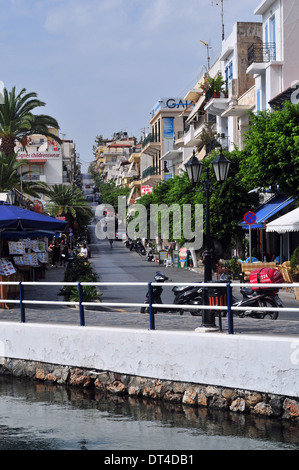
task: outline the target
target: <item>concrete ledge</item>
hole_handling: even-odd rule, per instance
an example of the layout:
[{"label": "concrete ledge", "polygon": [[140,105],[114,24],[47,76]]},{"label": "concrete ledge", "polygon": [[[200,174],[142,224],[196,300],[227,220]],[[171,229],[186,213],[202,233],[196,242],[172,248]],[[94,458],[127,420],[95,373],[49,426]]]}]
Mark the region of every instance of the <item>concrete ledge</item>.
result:
[{"label": "concrete ledge", "polygon": [[178,381],[243,389],[293,397],[299,397],[298,371],[299,367],[299,340],[290,337],[234,335],[229,335],[222,333],[213,333],[199,334],[195,332],[154,331],[135,329],[84,327],[57,325],[1,322],[0,337],[0,357],[5,358],[18,359],[115,372],[164,380]]}]

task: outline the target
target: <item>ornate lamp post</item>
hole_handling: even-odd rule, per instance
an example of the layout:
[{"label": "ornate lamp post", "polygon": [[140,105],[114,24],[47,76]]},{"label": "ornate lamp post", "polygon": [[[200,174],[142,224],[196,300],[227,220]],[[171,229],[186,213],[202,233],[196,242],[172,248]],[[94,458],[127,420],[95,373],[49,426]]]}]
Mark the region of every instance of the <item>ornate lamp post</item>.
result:
[{"label": "ornate lamp post", "polygon": [[[210,226],[210,195],[213,190],[212,183],[209,177],[209,167],[207,167],[205,180],[202,183],[202,189],[205,193],[206,197],[206,232],[205,236],[204,267],[204,282],[212,281],[212,260],[211,249]],[[198,160],[193,149],[193,155],[189,161],[185,165],[189,181],[195,187],[200,184],[200,180],[203,164]],[[223,183],[227,178],[230,165],[230,161],[226,159],[222,152],[222,147],[220,153],[212,163],[212,164],[217,181]],[[215,310],[208,310],[204,309],[203,314],[203,327],[215,327]],[[208,305],[207,298],[205,299],[205,304]]]}]

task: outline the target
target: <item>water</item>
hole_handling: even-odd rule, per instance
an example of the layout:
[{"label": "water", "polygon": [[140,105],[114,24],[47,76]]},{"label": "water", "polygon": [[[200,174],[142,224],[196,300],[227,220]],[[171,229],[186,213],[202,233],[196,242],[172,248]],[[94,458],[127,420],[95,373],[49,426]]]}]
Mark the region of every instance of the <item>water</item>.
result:
[{"label": "water", "polygon": [[155,449],[165,451],[190,450],[299,450],[299,426],[293,423],[204,409],[196,409],[186,406],[156,403],[152,401],[123,398],[49,384],[25,381],[13,378],[0,377],[0,450],[103,450],[107,451],[118,450],[150,450],[152,454]]}]

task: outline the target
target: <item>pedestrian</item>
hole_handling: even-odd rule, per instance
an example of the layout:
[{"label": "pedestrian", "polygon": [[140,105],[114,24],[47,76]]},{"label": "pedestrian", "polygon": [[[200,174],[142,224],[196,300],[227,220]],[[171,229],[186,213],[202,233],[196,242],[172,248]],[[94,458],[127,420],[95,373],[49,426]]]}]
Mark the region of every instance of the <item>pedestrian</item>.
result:
[{"label": "pedestrian", "polygon": [[82,255],[87,261],[88,259],[88,252],[87,245],[84,243],[80,250],[81,257]]},{"label": "pedestrian", "polygon": [[60,246],[58,240],[55,243],[52,253],[52,263],[53,267],[55,265],[56,269],[58,267],[58,263],[60,258]]},{"label": "pedestrian", "polygon": [[69,246],[67,241],[64,241],[64,244],[61,255],[63,263],[64,267],[67,260],[68,260],[69,252]]}]

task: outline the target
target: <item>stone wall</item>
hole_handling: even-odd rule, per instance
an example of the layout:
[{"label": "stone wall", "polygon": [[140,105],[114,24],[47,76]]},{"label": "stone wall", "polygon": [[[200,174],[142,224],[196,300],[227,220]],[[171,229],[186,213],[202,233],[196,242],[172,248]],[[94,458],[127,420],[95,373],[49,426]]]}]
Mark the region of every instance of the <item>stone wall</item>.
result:
[{"label": "stone wall", "polygon": [[140,397],[187,405],[194,407],[202,407],[274,418],[291,420],[299,423],[299,400],[294,398],[266,393],[249,391],[224,387],[220,387],[183,382],[142,377],[107,371],[92,370],[32,361],[13,359],[2,359],[0,366],[0,374],[13,376],[47,383],[77,387],[118,395],[128,395],[132,397]]}]

